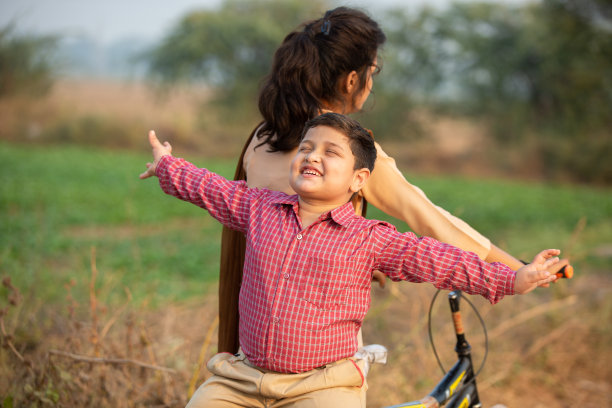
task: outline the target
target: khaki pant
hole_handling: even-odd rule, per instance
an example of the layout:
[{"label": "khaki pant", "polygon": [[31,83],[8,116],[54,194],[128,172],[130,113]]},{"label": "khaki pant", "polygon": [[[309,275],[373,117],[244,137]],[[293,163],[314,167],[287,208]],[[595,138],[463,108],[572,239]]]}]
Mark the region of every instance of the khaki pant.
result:
[{"label": "khaki pant", "polygon": [[365,393],[367,386],[364,374],[363,360],[347,359],[332,363],[324,367],[297,374],[283,374],[260,369],[251,365],[244,355],[234,356],[228,353],[221,353],[216,355],[208,362],[207,367],[214,375],[199,387],[188,404],[187,408],[246,407],[269,408],[316,408],[365,407]]}]

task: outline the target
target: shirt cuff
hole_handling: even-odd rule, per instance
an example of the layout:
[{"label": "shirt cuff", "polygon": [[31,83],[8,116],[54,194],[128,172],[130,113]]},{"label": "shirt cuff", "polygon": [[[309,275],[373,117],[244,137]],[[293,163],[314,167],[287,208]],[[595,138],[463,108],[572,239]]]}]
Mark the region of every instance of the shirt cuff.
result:
[{"label": "shirt cuff", "polygon": [[514,295],[515,293],[514,289],[516,274],[516,272],[503,263],[496,263],[498,268],[497,275],[498,286],[499,290],[499,294],[503,296],[508,295]]},{"label": "shirt cuff", "polygon": [[170,155],[165,155],[160,158],[160,160],[156,166],[155,173],[156,177],[160,178],[160,175],[163,175],[167,170],[170,164],[172,156]]}]

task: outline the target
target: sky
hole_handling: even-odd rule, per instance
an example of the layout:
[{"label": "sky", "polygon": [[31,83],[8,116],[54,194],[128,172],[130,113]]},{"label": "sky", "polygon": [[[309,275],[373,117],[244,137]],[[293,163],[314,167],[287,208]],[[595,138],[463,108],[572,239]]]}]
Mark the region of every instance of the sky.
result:
[{"label": "sky", "polygon": [[[223,0],[0,0],[0,28],[13,21],[18,31],[39,34],[56,34],[68,36],[91,36],[104,44],[128,37],[137,37],[149,39],[159,39],[190,10],[217,7]],[[443,6],[451,2],[449,0],[348,0],[341,4],[363,8],[374,14],[376,10],[395,6],[418,7],[424,4]],[[526,0],[505,0],[505,2],[520,2]]]}]

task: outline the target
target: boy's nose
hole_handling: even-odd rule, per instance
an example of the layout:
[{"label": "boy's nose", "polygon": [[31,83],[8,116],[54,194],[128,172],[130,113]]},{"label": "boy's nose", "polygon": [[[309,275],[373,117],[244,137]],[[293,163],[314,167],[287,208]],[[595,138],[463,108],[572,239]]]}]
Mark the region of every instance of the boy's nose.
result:
[{"label": "boy's nose", "polygon": [[308,162],[319,162],[320,160],[320,156],[317,152],[313,151],[312,151],[305,156],[307,157],[305,157]]}]

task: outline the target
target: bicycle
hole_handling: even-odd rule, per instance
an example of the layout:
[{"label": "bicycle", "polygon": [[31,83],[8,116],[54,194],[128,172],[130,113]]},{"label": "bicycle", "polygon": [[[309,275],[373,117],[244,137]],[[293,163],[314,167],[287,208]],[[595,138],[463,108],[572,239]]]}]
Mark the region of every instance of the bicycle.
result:
[{"label": "bicycle", "polygon": [[[444,376],[427,396],[419,400],[385,407],[386,408],[438,408],[442,406],[449,408],[482,408],[483,406],[480,400],[476,382],[476,378],[484,366],[488,350],[488,338],[485,323],[475,307],[468,299],[462,296],[461,291],[456,290],[447,294],[451,311],[456,339],[455,351],[457,355],[457,360]],[[462,297],[467,301],[476,314],[483,328],[485,340],[485,353],[480,367],[475,373],[471,353],[471,347],[467,340],[464,332],[459,302]],[[435,356],[440,366],[444,370],[434,345],[431,329],[431,312],[436,298],[440,291],[438,290],[432,299],[429,311],[428,321],[429,335]],[[566,265],[556,275],[561,278],[573,278],[573,266]],[[505,405],[498,404],[491,408],[505,408]]]}]

